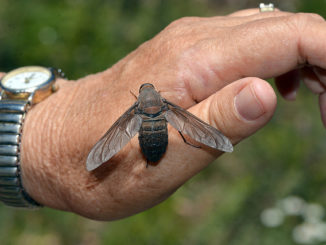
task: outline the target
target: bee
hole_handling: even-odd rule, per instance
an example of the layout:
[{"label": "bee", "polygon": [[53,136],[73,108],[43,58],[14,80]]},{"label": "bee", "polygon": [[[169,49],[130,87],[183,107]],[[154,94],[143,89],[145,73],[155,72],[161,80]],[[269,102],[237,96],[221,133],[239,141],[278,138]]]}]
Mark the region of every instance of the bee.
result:
[{"label": "bee", "polygon": [[233,147],[229,139],[216,129],[182,108],[166,100],[157,92],[152,84],[148,83],[144,83],[139,90],[139,95],[136,102],[120,117],[104,135],[94,146],[89,153],[86,163],[86,167],[88,171],[92,171],[114,156],[118,152],[139,132],[139,141],[140,147],[144,155],[148,162],[158,162],[165,152],[168,144],[168,136],[167,123],[169,123],[179,132],[185,143],[189,144],[182,135],[186,134],[195,140],[210,147],[226,152],[233,152]]}]

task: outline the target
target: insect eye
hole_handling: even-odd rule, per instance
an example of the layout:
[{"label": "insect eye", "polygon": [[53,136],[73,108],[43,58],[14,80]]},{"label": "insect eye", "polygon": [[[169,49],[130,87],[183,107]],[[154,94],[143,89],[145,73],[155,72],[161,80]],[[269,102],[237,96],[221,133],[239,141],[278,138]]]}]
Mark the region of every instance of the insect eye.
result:
[{"label": "insect eye", "polygon": [[151,84],[149,83],[146,83],[142,84],[139,90],[139,93],[143,88],[148,87],[154,88],[155,87]]}]

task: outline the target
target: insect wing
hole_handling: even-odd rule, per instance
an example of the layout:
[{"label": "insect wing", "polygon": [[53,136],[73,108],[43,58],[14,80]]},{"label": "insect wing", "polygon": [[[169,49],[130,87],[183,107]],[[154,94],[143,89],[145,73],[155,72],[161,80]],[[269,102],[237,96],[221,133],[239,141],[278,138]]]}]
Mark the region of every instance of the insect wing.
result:
[{"label": "insect wing", "polygon": [[114,155],[124,147],[139,130],[142,123],[142,119],[140,115],[133,113],[136,106],[136,102],[132,107],[127,110],[113,125],[105,134],[95,145],[90,152],[87,159],[86,164],[87,171],[91,171],[98,167],[103,163],[107,161]]},{"label": "insect wing", "polygon": [[182,133],[186,134],[197,141],[202,143],[208,146],[222,151],[229,152],[233,152],[233,147],[229,139],[220,132],[220,131],[204,122],[192,114],[188,112],[182,108],[172,103],[165,100],[168,105],[169,110],[166,111],[165,116],[166,120],[176,129]]}]

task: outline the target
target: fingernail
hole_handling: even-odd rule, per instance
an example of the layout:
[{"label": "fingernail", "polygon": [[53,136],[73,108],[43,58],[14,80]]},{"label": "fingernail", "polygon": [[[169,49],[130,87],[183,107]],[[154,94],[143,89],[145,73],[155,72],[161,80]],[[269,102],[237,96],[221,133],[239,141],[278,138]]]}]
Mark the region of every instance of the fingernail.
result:
[{"label": "fingernail", "polygon": [[264,114],[265,112],[263,107],[261,103],[255,94],[259,94],[259,89],[263,89],[259,83],[250,83],[250,84],[243,88],[238,94],[235,98],[235,105],[236,109],[240,116],[247,120],[252,121],[258,118]]}]

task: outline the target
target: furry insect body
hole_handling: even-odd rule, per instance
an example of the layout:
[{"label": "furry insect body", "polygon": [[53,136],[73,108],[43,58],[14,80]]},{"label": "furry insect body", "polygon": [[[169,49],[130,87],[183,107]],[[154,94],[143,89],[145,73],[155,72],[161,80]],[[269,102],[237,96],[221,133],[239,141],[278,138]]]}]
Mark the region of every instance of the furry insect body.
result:
[{"label": "furry insect body", "polygon": [[142,124],[139,131],[139,143],[142,151],[144,155],[149,162],[158,162],[165,152],[167,147],[168,141],[168,137],[167,124],[163,112],[167,110],[167,108],[158,92],[152,89],[153,88],[151,84],[143,84],[140,90],[141,92],[138,98],[139,103],[137,109],[139,110],[135,113],[139,113],[142,118]]},{"label": "furry insect body", "polygon": [[168,137],[167,124],[165,118],[159,117],[157,118],[143,119],[143,122],[139,131],[139,138],[138,136],[140,146],[143,153],[146,158],[149,162],[158,162],[165,152],[168,144]]}]

